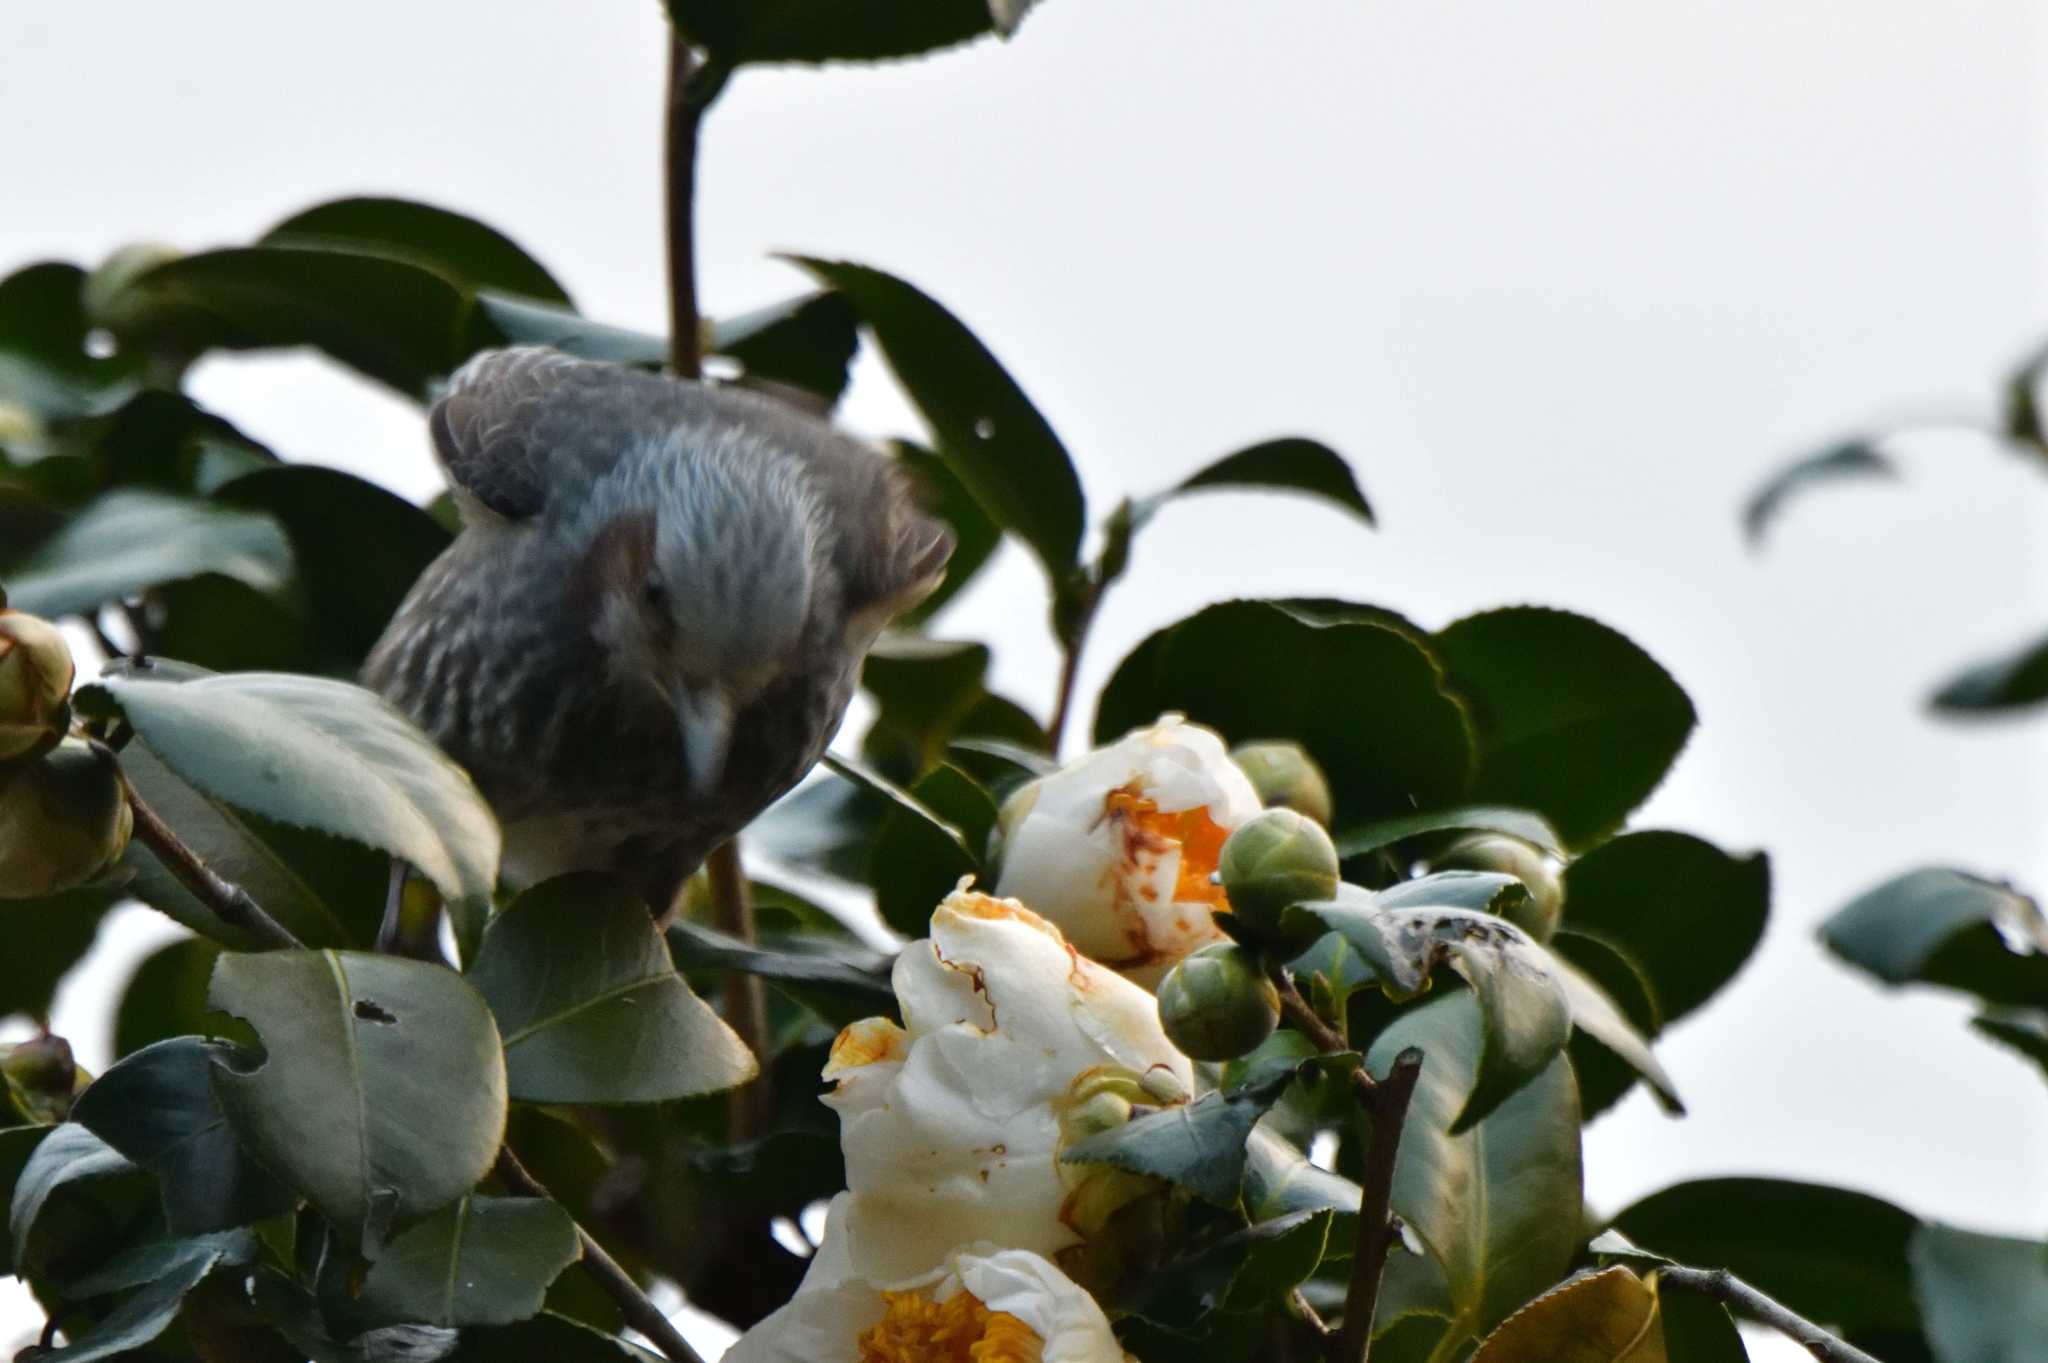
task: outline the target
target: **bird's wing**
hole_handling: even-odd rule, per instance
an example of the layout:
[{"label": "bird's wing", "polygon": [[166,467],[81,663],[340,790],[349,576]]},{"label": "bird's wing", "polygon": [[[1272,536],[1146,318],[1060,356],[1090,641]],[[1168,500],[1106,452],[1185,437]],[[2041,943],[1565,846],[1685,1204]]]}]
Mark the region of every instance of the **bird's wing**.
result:
[{"label": "bird's wing", "polygon": [[956,541],[951,526],[919,509],[900,471],[876,456],[877,476],[868,505],[868,533],[854,536],[853,554],[846,556],[849,641],[872,639],[889,621],[923,601],[940,585]]},{"label": "bird's wing", "polygon": [[555,490],[583,488],[609,468],[660,417],[669,381],[618,366],[581,360],[538,346],[484,352],[458,370],[428,418],[437,456],[471,524],[482,514],[515,521],[539,515]]}]

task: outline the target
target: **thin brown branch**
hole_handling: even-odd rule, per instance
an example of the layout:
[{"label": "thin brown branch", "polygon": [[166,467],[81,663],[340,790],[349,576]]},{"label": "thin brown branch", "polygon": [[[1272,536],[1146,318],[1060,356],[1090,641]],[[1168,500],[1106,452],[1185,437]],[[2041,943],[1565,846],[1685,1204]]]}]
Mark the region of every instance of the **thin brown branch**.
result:
[{"label": "thin brown branch", "polygon": [[1767,1325],[1797,1343],[1823,1363],[1881,1363],[1875,1357],[1842,1340],[1725,1270],[1671,1266],[1660,1268],[1656,1275],[1660,1288],[1669,1287],[1706,1296],[1759,1323]]},{"label": "thin brown branch", "polygon": [[[149,848],[159,861],[220,920],[260,940],[266,946],[281,948],[302,948],[304,944],[267,913],[246,891],[217,874],[170,828],[124,777],[136,838]],[[109,760],[114,760],[111,751],[101,748]]]},{"label": "thin brown branch", "polygon": [[664,153],[667,227],[667,260],[669,281],[671,369],[677,376],[692,379],[702,376],[701,317],[696,286],[694,212],[697,153],[702,116],[724,79],[703,61],[680,31],[670,26]]},{"label": "thin brown branch", "polygon": [[[1335,1053],[1350,1049],[1346,1039],[1314,1012],[1287,973],[1281,972],[1274,977],[1279,992],[1283,1019],[1302,1032],[1324,1053]],[[1371,1084],[1370,1076],[1366,1076],[1367,1084]]]},{"label": "thin brown branch", "polygon": [[[729,1134],[736,1144],[761,1136],[769,1121],[772,1092],[767,1079],[767,1027],[765,990],[759,977],[745,970],[728,970],[721,978],[721,999],[726,1020],[761,1063],[762,1076],[732,1092],[729,1113]],[[749,943],[755,940],[753,906],[736,838],[723,843],[707,857],[706,870],[717,928],[729,935]]]},{"label": "thin brown branch", "polygon": [[1392,1184],[1404,1122],[1423,1062],[1423,1052],[1412,1046],[1397,1054],[1387,1075],[1373,1088],[1367,1110],[1369,1132],[1357,1235],[1336,1356],[1339,1363],[1364,1363],[1369,1358],[1373,1326],[1386,1260],[1398,1232],[1390,1211]]},{"label": "thin brown branch", "polygon": [[[704,1363],[701,1357],[616,1260],[579,1223],[577,1231],[584,1266],[603,1291],[615,1301],[626,1323],[650,1340],[672,1363]],[[524,1167],[508,1145],[500,1150],[494,1171],[510,1190],[524,1197],[550,1198],[549,1190]]]}]

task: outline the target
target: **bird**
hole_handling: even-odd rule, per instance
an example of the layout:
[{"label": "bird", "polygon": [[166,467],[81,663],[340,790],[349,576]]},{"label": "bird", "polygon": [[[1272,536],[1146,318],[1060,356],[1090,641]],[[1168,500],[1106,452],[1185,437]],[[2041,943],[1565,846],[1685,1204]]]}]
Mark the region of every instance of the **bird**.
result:
[{"label": "bird", "polygon": [[820,758],[848,707],[865,654],[884,627],[939,586],[955,541],[950,526],[922,510],[896,461],[793,406],[759,394],[525,346],[482,352],[454,373],[427,417],[431,441],[463,523],[453,542],[422,573],[363,663],[361,679],[428,733],[475,781],[504,830],[501,879],[514,890],[574,869],[621,876],[664,918],[704,857],[800,780]]}]

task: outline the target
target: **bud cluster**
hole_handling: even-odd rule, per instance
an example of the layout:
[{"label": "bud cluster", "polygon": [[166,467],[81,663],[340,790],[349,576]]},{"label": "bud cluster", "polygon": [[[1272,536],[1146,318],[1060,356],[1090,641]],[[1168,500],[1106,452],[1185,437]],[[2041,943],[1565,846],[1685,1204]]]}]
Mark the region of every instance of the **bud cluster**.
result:
[{"label": "bud cluster", "polygon": [[107,872],[124,852],[133,827],[122,776],[110,755],[67,734],[75,666],[61,631],[47,621],[25,612],[0,607],[0,899],[41,897],[78,886]]}]

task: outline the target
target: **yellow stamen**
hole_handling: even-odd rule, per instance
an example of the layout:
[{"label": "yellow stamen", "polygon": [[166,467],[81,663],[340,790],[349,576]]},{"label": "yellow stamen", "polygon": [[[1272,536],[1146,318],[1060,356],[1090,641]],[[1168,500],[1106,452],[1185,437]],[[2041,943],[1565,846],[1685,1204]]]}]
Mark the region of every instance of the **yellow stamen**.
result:
[{"label": "yellow stamen", "polygon": [[884,1318],[858,1338],[859,1363],[1041,1363],[1043,1342],[1021,1319],[1007,1313],[991,1312],[978,1298],[963,1290],[937,1303],[920,1291],[884,1292]]},{"label": "yellow stamen", "polygon": [[1220,885],[1210,882],[1229,832],[1215,823],[1205,805],[1169,813],[1160,811],[1155,801],[1141,794],[1134,784],[1111,791],[1104,802],[1107,814],[1124,832],[1125,858],[1134,865],[1155,860],[1174,846],[1181,852],[1173,898],[1178,902],[1206,903],[1217,909],[1228,909],[1228,901]]}]

